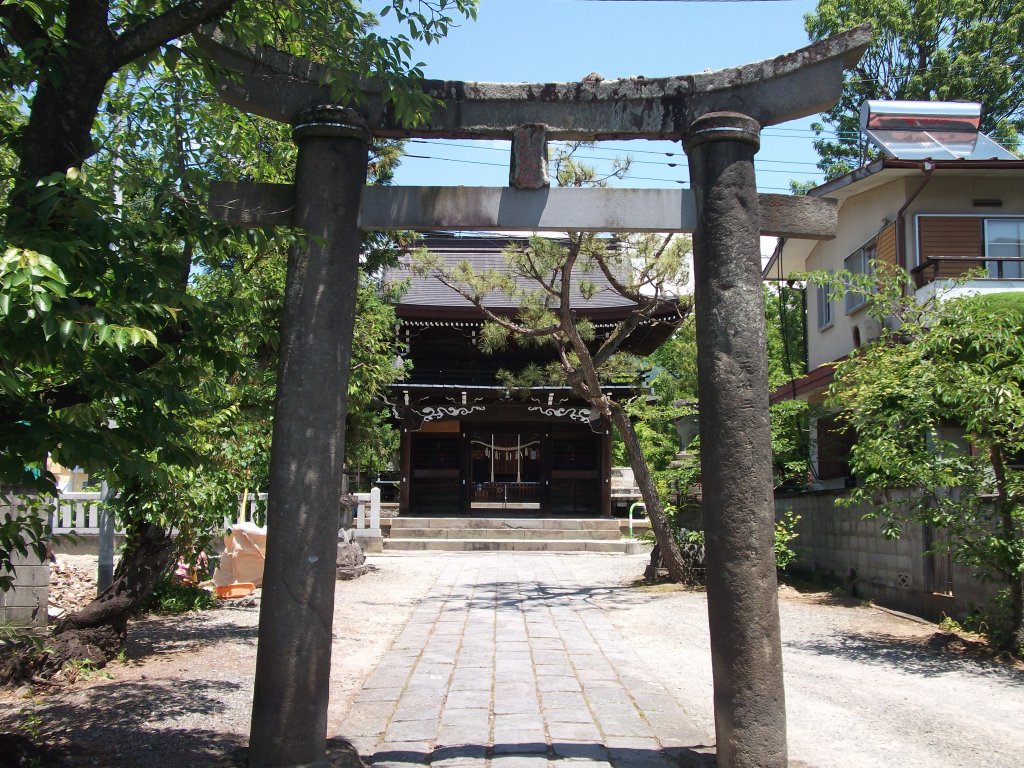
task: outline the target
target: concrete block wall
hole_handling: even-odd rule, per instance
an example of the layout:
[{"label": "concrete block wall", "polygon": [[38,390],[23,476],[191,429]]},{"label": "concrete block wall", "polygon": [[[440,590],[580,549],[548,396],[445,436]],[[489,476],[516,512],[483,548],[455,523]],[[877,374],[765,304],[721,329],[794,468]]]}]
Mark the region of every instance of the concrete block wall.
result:
[{"label": "concrete block wall", "polygon": [[48,563],[40,562],[31,552],[27,559],[17,554],[13,559],[16,570],[15,586],[8,592],[0,591],[0,623],[25,625],[46,626],[48,620],[47,613],[50,568]]},{"label": "concrete block wall", "polygon": [[868,506],[839,507],[835,503],[842,492],[823,491],[790,495],[778,495],[775,500],[777,518],[790,509],[801,518],[796,527],[799,537],[790,544],[800,559],[789,569],[798,575],[823,583],[840,585],[855,596],[873,600],[882,605],[937,621],[944,615],[961,618],[976,607],[984,605],[995,596],[996,588],[973,577],[969,569],[953,565],[953,595],[935,592],[931,581],[932,565],[925,553],[925,529],[920,525],[906,525],[899,540],[890,540],[883,537],[881,520],[864,519]]},{"label": "concrete block wall", "polygon": [[[48,621],[48,604],[50,567],[49,562],[40,560],[30,549],[26,557],[12,552],[12,563],[15,568],[14,587],[6,592],[0,590],[0,623],[9,623],[45,627]],[[5,489],[4,495],[0,497],[0,520],[15,519],[22,515],[34,513],[18,508],[17,498],[13,489]]]},{"label": "concrete block wall", "polygon": [[[31,550],[26,557],[13,552],[12,562],[16,570],[13,589],[5,592],[0,589],[0,623],[7,624],[33,625],[41,627],[46,626],[48,619],[47,609],[48,603],[50,567],[48,562],[39,560]],[[20,514],[7,505],[0,505],[0,519]]]}]

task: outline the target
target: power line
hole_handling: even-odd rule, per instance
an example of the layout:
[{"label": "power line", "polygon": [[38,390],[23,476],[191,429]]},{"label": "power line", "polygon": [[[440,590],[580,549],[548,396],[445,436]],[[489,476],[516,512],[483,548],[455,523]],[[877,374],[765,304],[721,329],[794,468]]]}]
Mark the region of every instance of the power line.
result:
[{"label": "power line", "polygon": [[[630,156],[635,154],[650,155],[671,158],[686,158],[685,151],[673,152],[620,148],[603,144],[599,147],[593,148],[588,147],[584,153],[580,153],[579,156],[596,159],[616,159],[624,155]],[[465,150],[500,152],[507,155],[510,151],[510,147],[499,147],[485,146],[477,142],[455,144],[449,140],[411,139],[407,142],[439,147],[454,146]],[[817,166],[815,162],[803,161],[780,160],[755,157],[755,163],[767,163],[776,164]],[[632,164],[650,164],[661,165],[666,164],[670,166],[683,165],[685,161],[678,163],[658,163],[653,161],[632,159]],[[611,156],[594,154],[597,151],[606,150],[615,154]]]},{"label": "power line", "polygon": [[[419,159],[430,159],[496,167],[507,167],[507,163],[500,163],[432,155],[410,154],[404,156]],[[767,168],[761,167],[758,172],[794,176],[816,177],[824,175],[822,171],[799,168]],[[689,171],[687,162],[663,162],[648,160],[632,160],[630,165],[645,165]],[[460,149],[470,149],[484,151],[500,152],[507,157],[510,150],[505,148],[465,145],[454,145]],[[618,157],[600,156],[583,153],[576,155],[584,160],[592,160],[599,163],[605,163],[619,159]],[[796,161],[770,160],[761,161],[755,158],[755,165],[763,162],[786,166],[797,165],[816,166],[812,163]],[[417,143],[426,145],[436,149],[450,145],[422,140],[411,140],[410,143]],[[629,178],[659,181],[664,179],[654,179],[629,174]],[[676,180],[678,184],[685,182]]]},{"label": "power line", "polygon": [[[449,158],[431,155],[411,154],[405,154],[403,157],[407,158],[448,162],[471,165],[477,165],[494,167],[507,168],[507,164],[503,163],[494,163],[483,161],[476,161],[454,158]],[[636,176],[630,175],[629,179],[669,183],[676,184],[685,186],[689,183],[689,179],[670,179],[664,178]],[[787,187],[779,187],[758,185],[758,189],[775,191],[792,192],[791,188]]]},{"label": "power line", "polygon": [[668,2],[691,3],[729,3],[752,2],[793,2],[797,0],[576,0],[580,2]]}]

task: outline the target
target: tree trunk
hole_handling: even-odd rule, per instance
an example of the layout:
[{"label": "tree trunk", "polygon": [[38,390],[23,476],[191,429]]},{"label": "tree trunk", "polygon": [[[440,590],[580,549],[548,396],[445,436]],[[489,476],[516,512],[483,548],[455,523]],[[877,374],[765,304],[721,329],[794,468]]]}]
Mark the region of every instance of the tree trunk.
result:
[{"label": "tree trunk", "polygon": [[73,166],[78,166],[95,151],[92,139],[92,128],[106,84],[115,68],[113,64],[114,36],[108,26],[108,0],[70,3],[67,8],[63,41],[43,60],[36,92],[33,97],[28,124],[24,133],[19,154],[19,178],[30,186],[38,179],[52,173],[61,173]]},{"label": "tree trunk", "polygon": [[235,0],[190,0],[150,14],[141,14],[133,25],[118,24],[115,30],[110,28],[110,0],[81,0],[67,3],[61,42],[51,41],[45,31],[32,23],[19,41],[22,47],[45,46],[47,51],[36,58],[39,75],[19,153],[19,179],[30,189],[36,180],[52,173],[62,173],[72,166],[79,166],[96,151],[91,131],[108,81],[122,67],[145,56],[170,40],[187,35],[204,23],[222,16]]},{"label": "tree trunk", "polygon": [[52,173],[61,173],[74,166],[80,166],[95,150],[92,139],[92,126],[110,74],[105,66],[85,66],[78,64],[59,74],[69,81],[62,87],[48,80],[42,82],[34,98],[20,153],[19,177],[29,184]]},{"label": "tree trunk", "polygon": [[672,581],[679,583],[691,583],[693,578],[689,568],[685,564],[679,547],[663,509],[634,428],[621,405],[615,402],[609,402],[612,421],[622,437],[635,478],[646,506],[648,515],[655,533],[657,544]]},{"label": "tree trunk", "polygon": [[1020,577],[1015,577],[1010,585],[1011,606],[1012,644],[1011,651],[1018,654],[1023,652],[1024,646],[1024,586]]},{"label": "tree trunk", "polygon": [[144,524],[129,531],[126,548],[115,572],[112,584],[100,595],[81,610],[62,619],[55,627],[44,668],[47,673],[54,674],[69,660],[86,660],[100,668],[120,651],[126,638],[128,618],[149,596],[171,563],[173,549],[170,537],[162,527],[152,524]]},{"label": "tree trunk", "polygon": [[[989,457],[996,483],[1000,530],[999,534],[1006,546],[1004,551],[1012,553],[1021,551],[1018,545],[1019,534],[1012,514],[1013,506],[1007,484],[1005,463],[1002,448],[994,441],[989,450]],[[1011,652],[1019,652],[1024,646],[1024,582],[1022,582],[1020,556],[1009,555],[1010,562],[1006,562],[1002,572],[1009,574],[1008,581],[1010,600],[1010,623],[1007,643]]]},{"label": "tree trunk", "polygon": [[[1010,615],[1008,645],[1007,649],[1014,653],[1020,653],[1024,646],[1024,583],[1020,574],[1020,563],[1009,563],[1005,572],[1010,572],[1008,581],[1010,604]],[[1018,541],[1019,537],[1013,518],[1011,510],[1011,503],[1007,500],[1000,500],[1000,514],[1001,536],[1008,546],[1005,548],[1010,552],[1019,551]]]}]

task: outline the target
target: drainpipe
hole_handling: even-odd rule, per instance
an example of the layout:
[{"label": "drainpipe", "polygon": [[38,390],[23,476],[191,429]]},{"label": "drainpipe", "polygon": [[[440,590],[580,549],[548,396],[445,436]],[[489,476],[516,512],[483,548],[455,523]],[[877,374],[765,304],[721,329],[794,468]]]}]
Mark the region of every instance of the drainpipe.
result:
[{"label": "drainpipe", "polygon": [[925,175],[917,188],[898,211],[896,215],[896,232],[897,264],[909,272],[910,268],[907,263],[905,236],[905,213],[909,207],[931,179],[935,166],[931,161],[925,161],[919,166]]}]

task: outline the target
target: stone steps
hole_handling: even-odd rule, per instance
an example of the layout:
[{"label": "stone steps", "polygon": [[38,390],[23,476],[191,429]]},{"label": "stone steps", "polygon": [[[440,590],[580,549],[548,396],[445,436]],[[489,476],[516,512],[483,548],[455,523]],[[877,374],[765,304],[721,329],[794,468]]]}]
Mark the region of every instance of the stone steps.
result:
[{"label": "stone steps", "polygon": [[472,518],[466,517],[396,517],[391,520],[391,529],[467,529],[482,528],[506,530],[558,530],[619,531],[620,521],[613,518],[516,518],[477,516]]},{"label": "stone steps", "polygon": [[405,538],[399,539],[389,538],[384,541],[384,551],[442,551],[465,552],[496,551],[541,552],[603,552],[633,554],[647,551],[650,547],[643,542],[615,541],[606,541],[586,539],[535,540],[523,539],[509,539]]},{"label": "stone steps", "polygon": [[623,539],[619,521],[614,519],[512,518],[490,517],[458,518],[397,518],[390,519],[390,536],[384,540],[384,549],[392,551],[462,551],[605,552],[633,553],[647,551],[648,544]]},{"label": "stone steps", "polygon": [[526,529],[494,528],[392,528],[391,536],[402,538],[476,539],[543,540],[596,540],[617,541],[622,538],[618,526],[611,530]]}]

